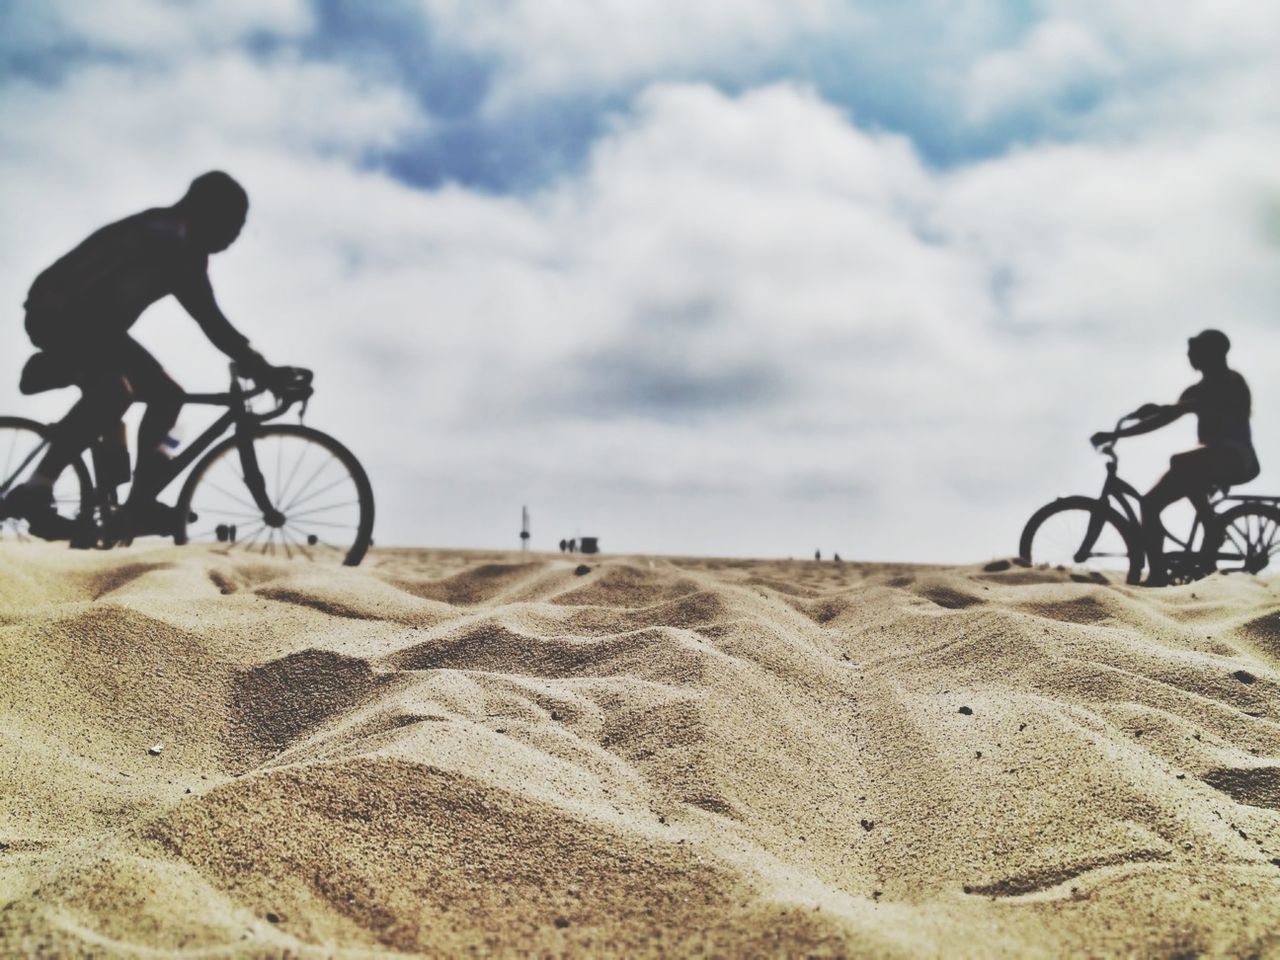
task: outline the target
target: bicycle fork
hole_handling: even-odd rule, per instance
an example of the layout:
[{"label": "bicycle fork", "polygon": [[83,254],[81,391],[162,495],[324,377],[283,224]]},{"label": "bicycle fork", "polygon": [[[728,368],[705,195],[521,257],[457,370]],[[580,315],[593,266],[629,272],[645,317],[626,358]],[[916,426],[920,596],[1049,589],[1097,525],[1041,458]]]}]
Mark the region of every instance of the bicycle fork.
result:
[{"label": "bicycle fork", "polygon": [[1102,509],[1096,509],[1091,514],[1084,538],[1073,557],[1074,561],[1078,564],[1083,563],[1091,557],[1093,549],[1101,533],[1106,518]]},{"label": "bicycle fork", "polygon": [[252,432],[245,431],[237,436],[237,445],[245,483],[255,503],[263,513],[263,520],[269,528],[279,528],[284,525],[285,517],[272,502],[267,492],[265,479],[259,467],[253,443]]}]

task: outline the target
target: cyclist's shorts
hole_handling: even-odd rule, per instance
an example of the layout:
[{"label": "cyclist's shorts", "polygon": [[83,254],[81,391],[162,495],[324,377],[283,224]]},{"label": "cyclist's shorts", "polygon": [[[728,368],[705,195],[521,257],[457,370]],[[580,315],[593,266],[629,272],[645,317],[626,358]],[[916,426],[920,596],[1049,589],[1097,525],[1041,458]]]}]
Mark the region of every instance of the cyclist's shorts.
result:
[{"label": "cyclist's shorts", "polygon": [[51,330],[66,330],[55,324],[47,326],[32,323],[28,314],[28,331],[35,326],[40,333],[32,332],[32,341],[42,349],[28,360],[21,374],[20,389],[25,395],[73,385],[92,392],[103,383],[122,377],[127,377],[137,399],[146,401],[149,397],[168,397],[181,391],[151,354],[131,337],[117,333],[100,334],[64,333],[55,337],[49,335]]},{"label": "cyclist's shorts", "polygon": [[1256,478],[1260,473],[1260,466],[1251,445],[1232,441],[1201,447],[1175,455],[1170,460],[1171,469],[1190,469],[1216,484],[1233,486],[1246,483]]}]

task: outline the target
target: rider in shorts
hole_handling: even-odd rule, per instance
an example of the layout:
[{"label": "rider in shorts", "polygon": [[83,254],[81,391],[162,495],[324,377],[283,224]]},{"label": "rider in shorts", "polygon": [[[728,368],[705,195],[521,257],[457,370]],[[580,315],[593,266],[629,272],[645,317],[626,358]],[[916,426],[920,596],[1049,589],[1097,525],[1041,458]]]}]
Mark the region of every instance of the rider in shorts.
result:
[{"label": "rider in shorts", "polygon": [[1119,438],[1147,433],[1168,425],[1189,412],[1197,415],[1199,447],[1172,456],[1169,470],[1142,499],[1143,532],[1148,562],[1148,586],[1161,586],[1168,583],[1163,550],[1165,532],[1160,516],[1166,507],[1184,497],[1201,507],[1213,488],[1246,483],[1259,475],[1260,467],[1251,442],[1251,394],[1244,378],[1226,365],[1231,342],[1221,331],[1207,330],[1189,339],[1188,358],[1193,368],[1201,372],[1201,380],[1187,388],[1174,405],[1146,404],[1136,412],[1140,422],[1116,432],[1099,432],[1091,438],[1096,447]]},{"label": "rider in shorts", "polygon": [[244,189],[226,173],[213,171],[194,179],[185,195],[174,206],[150,209],[99,229],[37,277],[26,300],[26,331],[39,351],[24,367],[21,388],[24,394],[73,385],[81,389],[82,397],[52,430],[50,447],[30,478],[5,498],[6,513],[27,519],[32,534],[47,539],[77,539],[76,523],[56,513],[51,492],[56,479],[95,439],[112,429],[135,399],[148,405],[139,429],[139,451],[132,490],[124,509],[125,528],[133,535],[171,532],[175,519],[172,508],[157,502],[152,476],[164,466],[166,440],[182,406],[184,391],[128,332],[146,307],[173,294],[217,348],[239,363],[245,374],[268,385],[283,375],[257,353],[219,310],[207,274],[208,255],[225,250],[241,232],[249,204]]}]

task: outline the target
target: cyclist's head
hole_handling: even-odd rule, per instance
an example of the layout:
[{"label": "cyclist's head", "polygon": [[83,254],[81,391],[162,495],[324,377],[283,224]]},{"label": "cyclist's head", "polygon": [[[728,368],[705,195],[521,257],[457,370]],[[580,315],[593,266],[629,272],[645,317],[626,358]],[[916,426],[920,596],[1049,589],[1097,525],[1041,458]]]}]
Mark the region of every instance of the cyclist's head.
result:
[{"label": "cyclist's head", "polygon": [[1196,370],[1203,370],[1208,367],[1225,365],[1226,356],[1230,348],[1230,342],[1227,336],[1219,330],[1207,329],[1188,340],[1188,357],[1191,364]]},{"label": "cyclist's head", "polygon": [[244,224],[248,207],[248,197],[243,188],[229,175],[220,171],[211,171],[194,179],[184,197],[179,201],[178,208],[185,216],[196,242],[208,252],[216,252],[226,249],[238,236]]}]

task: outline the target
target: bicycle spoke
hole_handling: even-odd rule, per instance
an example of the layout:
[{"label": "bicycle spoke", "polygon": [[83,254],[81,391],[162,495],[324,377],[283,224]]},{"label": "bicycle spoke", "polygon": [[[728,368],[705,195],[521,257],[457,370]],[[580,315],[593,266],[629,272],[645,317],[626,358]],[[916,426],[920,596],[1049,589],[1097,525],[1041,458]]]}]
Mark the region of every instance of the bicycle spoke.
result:
[{"label": "bicycle spoke", "polygon": [[1265,547],[1269,550],[1275,545],[1277,537],[1280,533],[1280,524],[1270,523],[1268,526],[1270,533],[1266,540]]},{"label": "bicycle spoke", "polygon": [[5,465],[4,476],[7,478],[4,484],[3,490],[6,491],[12,482],[13,478],[9,476],[9,471],[12,464],[12,460],[13,452],[17,442],[17,431],[11,431],[11,439]]},{"label": "bicycle spoke", "polygon": [[257,540],[268,527],[264,522],[254,529],[251,536],[247,538],[242,537],[237,539],[231,546],[243,548],[246,552],[250,551]]},{"label": "bicycle spoke", "polygon": [[357,500],[313,508],[305,511],[288,514],[292,518],[304,517],[319,513],[323,513],[352,506],[359,506],[359,501]]},{"label": "bicycle spoke", "polygon": [[346,482],[351,482],[349,475],[345,474],[331,483],[311,493],[303,499],[299,500],[297,498],[288,505],[280,508],[282,512],[292,512],[294,508],[313,500],[321,495]]},{"label": "bicycle spoke", "polygon": [[[314,558],[311,554],[306,545],[306,537],[299,540],[294,541],[294,545],[310,562],[314,562]],[[289,524],[281,529],[282,536],[288,540],[288,536]]]},{"label": "bicycle spoke", "polygon": [[213,515],[242,520],[256,520],[264,518],[262,511],[246,512],[229,510],[201,503],[192,505],[192,511],[199,515]]},{"label": "bicycle spoke", "polygon": [[299,525],[299,529],[312,526],[320,526],[348,530],[356,529],[357,525],[354,523],[340,523],[321,521],[312,519],[308,519],[301,525]]},{"label": "bicycle spoke", "polygon": [[209,481],[209,486],[216,490],[235,502],[240,504],[251,510],[259,510],[256,504],[245,500],[219,486],[211,481]]},{"label": "bicycle spoke", "polygon": [[[317,470],[312,474],[308,480],[299,490],[295,497],[293,502],[296,502],[309,487],[334,460],[332,457],[323,462]],[[287,508],[286,510],[281,512],[287,512]]]},{"label": "bicycle spoke", "polygon": [[303,446],[292,468],[288,479],[284,482],[278,503],[282,502],[290,491],[293,481],[309,452],[309,447]]}]

